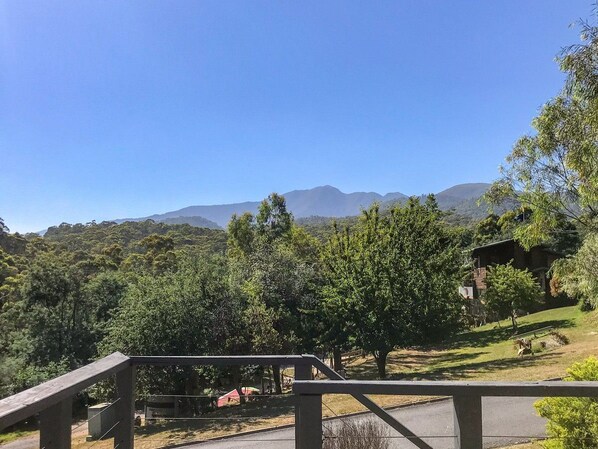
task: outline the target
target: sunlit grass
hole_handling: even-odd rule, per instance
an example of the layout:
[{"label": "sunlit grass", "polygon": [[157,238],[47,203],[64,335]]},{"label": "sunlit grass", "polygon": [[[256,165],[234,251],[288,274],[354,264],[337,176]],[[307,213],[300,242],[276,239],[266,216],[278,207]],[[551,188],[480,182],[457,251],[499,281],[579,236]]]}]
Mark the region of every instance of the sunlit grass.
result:
[{"label": "sunlit grass", "polygon": [[36,432],[32,431],[12,431],[14,432],[9,432],[0,434],[0,444],[8,443],[12,441],[14,441],[21,438],[33,435]]}]

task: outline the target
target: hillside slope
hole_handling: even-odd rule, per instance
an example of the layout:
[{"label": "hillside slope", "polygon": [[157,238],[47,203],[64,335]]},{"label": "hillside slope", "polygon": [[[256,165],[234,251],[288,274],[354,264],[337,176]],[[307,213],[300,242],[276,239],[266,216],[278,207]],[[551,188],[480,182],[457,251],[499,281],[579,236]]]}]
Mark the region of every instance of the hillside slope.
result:
[{"label": "hillside slope", "polygon": [[[409,196],[399,192],[392,192],[384,195],[374,192],[361,192],[345,193],[330,185],[326,185],[310,189],[289,191],[283,194],[286,199],[288,208],[296,218],[303,218],[315,216],[322,217],[340,217],[355,216],[375,202],[389,205],[395,202],[404,202]],[[239,215],[245,212],[256,213],[260,204],[259,200],[238,203],[215,205],[199,205],[186,207],[178,210],[139,218],[130,218],[113,220],[120,223],[127,221],[141,221],[149,219],[159,222],[168,222],[185,223],[196,225],[192,220],[200,224],[202,219],[212,222],[221,227],[225,227],[233,214]],[[488,188],[490,184],[480,183],[457,185],[436,194],[440,208],[444,210],[455,209],[455,213],[474,213],[476,217],[485,215],[486,210],[485,206],[477,206],[477,200]]]}]

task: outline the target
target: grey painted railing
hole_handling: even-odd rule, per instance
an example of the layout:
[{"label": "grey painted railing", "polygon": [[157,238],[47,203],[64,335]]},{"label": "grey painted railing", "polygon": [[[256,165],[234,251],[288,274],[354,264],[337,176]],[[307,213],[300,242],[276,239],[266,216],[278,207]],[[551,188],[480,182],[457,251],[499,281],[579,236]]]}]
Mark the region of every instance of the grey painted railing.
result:
[{"label": "grey painted railing", "polygon": [[[0,401],[0,430],[39,413],[40,425],[40,448],[51,449],[69,449],[71,444],[72,399],[78,392],[112,376],[116,378],[114,445],[120,449],[133,449],[135,375],[137,366],[214,365],[220,366],[245,365],[293,365],[295,369],[294,393],[297,397],[295,409],[295,443],[297,449],[322,449],[322,394],[350,394],[420,449],[431,449],[428,444],[365,395],[369,394],[453,396],[456,439],[455,447],[461,449],[480,449],[482,436],[481,401],[482,396],[559,396],[598,397],[598,382],[445,382],[347,381],[313,355],[216,356],[126,356],[117,352],[102,359],[69,373]],[[312,381],[312,366],[333,380],[323,381]]]},{"label": "grey painted railing", "polygon": [[0,431],[29,417],[39,414],[40,428],[40,449],[69,449],[71,445],[72,399],[78,392],[114,375],[116,379],[115,417],[114,436],[114,447],[121,449],[134,449],[134,393],[136,366],[142,365],[159,366],[187,365],[293,365],[295,369],[295,378],[310,379],[313,356],[288,355],[238,356],[136,356],[128,357],[120,353],[114,353],[102,359],[47,382],[4,399],[0,400]]},{"label": "grey painted railing", "polygon": [[120,353],[114,353],[106,357],[76,370],[0,401],[0,431],[22,420],[39,413],[40,427],[40,448],[53,449],[66,449],[71,448],[72,398],[79,392],[106,378],[116,375],[117,394],[120,399],[116,406],[115,446],[128,449],[132,448],[133,436],[132,425],[134,417],[134,397],[133,393],[134,371],[130,358]]},{"label": "grey painted railing", "polygon": [[[72,372],[0,401],[0,430],[38,413],[40,421],[40,448],[49,449],[69,449],[71,444],[72,398],[80,391],[116,374],[117,397],[114,402],[116,411],[114,446],[120,449],[132,449],[134,444],[134,391],[136,367],[141,365],[150,366],[185,366],[212,365],[221,366],[244,365],[293,365],[296,380],[311,380],[313,366],[331,379],[342,380],[341,376],[313,355],[262,355],[240,356],[134,356],[128,357],[120,353],[115,353]],[[399,432],[408,437],[421,449],[430,449],[430,447],[383,409],[361,394],[355,394],[355,398]],[[309,427],[311,417],[299,413],[300,407],[295,408],[295,422],[303,424],[295,428],[296,441],[301,441],[300,429]]]},{"label": "grey painted railing", "polygon": [[367,394],[394,395],[451,396],[453,400],[455,443],[455,449],[482,449],[482,415],[481,398],[494,396],[521,397],[598,397],[598,382],[578,382],[556,381],[534,382],[464,382],[454,381],[450,382],[440,381],[307,381],[297,380],[292,387],[297,399],[297,414],[304,418],[296,423],[296,433],[299,437],[296,443],[296,449],[322,449],[322,394],[338,394],[363,395]]}]

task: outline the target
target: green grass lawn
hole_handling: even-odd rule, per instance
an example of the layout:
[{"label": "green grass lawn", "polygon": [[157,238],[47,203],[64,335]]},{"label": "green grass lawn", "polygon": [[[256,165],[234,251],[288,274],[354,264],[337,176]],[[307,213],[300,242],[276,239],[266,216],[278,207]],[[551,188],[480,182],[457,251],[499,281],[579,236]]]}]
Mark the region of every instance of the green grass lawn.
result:
[{"label": "green grass lawn", "polygon": [[[517,356],[517,351],[512,337],[513,331],[509,320],[502,321],[499,326],[495,322],[458,335],[438,347],[426,348],[417,348],[395,351],[389,355],[387,371],[390,379],[467,380],[539,380],[564,376],[567,366],[590,355],[598,355],[598,315],[594,313],[589,314],[581,312],[577,306],[571,306],[532,314],[518,319],[518,334],[551,326],[570,340],[570,344],[551,349],[542,349],[539,342],[550,338],[546,335],[533,340],[534,355]],[[347,369],[349,376],[354,379],[374,379],[377,374],[373,356],[354,360]]]}]

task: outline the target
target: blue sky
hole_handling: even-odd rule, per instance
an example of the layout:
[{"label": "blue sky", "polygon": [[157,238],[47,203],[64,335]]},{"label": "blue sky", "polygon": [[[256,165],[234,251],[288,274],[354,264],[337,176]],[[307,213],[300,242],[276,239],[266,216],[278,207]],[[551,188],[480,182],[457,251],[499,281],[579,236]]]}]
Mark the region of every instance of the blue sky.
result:
[{"label": "blue sky", "polygon": [[553,59],[561,47],[578,42],[579,29],[568,26],[579,18],[589,18],[592,6],[589,0],[430,1],[424,0],[364,1],[115,1],[49,1],[5,0],[0,3],[0,215],[14,232],[36,231],[53,224],[149,215],[191,205],[257,200],[271,193],[331,184],[345,191],[398,191],[408,194],[435,192],[461,182],[491,181],[497,177],[497,168],[519,136],[530,131],[530,122],[543,103],[558,92],[564,79]]}]

